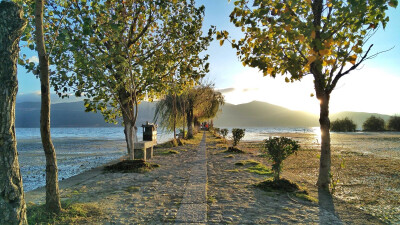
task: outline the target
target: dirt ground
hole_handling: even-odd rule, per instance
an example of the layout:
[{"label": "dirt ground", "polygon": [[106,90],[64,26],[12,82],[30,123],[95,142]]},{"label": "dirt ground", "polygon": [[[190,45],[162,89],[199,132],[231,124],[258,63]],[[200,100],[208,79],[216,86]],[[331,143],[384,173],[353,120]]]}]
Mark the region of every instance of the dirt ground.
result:
[{"label": "dirt ground", "polygon": [[[208,174],[207,194],[208,210],[208,224],[344,224],[380,224],[400,222],[399,191],[400,159],[382,158],[351,152],[333,152],[333,179],[337,181],[333,196],[318,191],[315,187],[319,164],[318,150],[308,145],[295,156],[292,156],[284,162],[283,177],[299,184],[302,188],[307,189],[310,195],[309,200],[291,194],[276,192],[267,192],[253,186],[269,177],[271,174],[259,174],[249,169],[249,166],[238,166],[239,161],[257,161],[270,168],[270,163],[260,152],[261,142],[243,142],[239,146],[246,154],[238,154],[224,153],[228,144],[208,133],[206,138]],[[105,173],[99,168],[60,182],[62,201],[85,203],[97,207],[101,213],[72,221],[76,224],[173,224],[190,175],[187,171],[191,168],[192,159],[196,153],[201,136],[201,133],[192,144],[170,148],[156,148],[154,158],[149,161],[161,166],[147,173]],[[44,188],[26,193],[27,202],[43,203],[44,199]]]}]

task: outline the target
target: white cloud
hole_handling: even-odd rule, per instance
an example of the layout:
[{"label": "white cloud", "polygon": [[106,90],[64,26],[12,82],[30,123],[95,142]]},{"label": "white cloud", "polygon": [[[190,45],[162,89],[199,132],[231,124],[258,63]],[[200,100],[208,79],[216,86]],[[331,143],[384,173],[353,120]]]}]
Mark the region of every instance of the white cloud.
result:
[{"label": "white cloud", "polygon": [[37,56],[33,56],[28,59],[29,61],[30,62],[39,63],[39,60]]}]

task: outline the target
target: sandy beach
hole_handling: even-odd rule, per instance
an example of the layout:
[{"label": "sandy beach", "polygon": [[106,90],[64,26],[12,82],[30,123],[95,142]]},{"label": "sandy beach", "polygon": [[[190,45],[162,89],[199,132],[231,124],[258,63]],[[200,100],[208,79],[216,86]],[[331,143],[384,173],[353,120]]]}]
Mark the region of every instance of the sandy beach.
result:
[{"label": "sandy beach", "polygon": [[[225,153],[227,144],[207,133],[207,224],[344,224],[395,224],[400,222],[400,162],[398,150],[393,149],[399,144],[399,135],[390,133],[374,134],[332,134],[333,164],[333,178],[337,182],[333,196],[322,194],[315,187],[318,171],[319,160],[318,142],[312,134],[269,134],[273,136],[289,136],[300,141],[302,149],[296,156],[292,156],[284,162],[283,177],[295,182],[308,191],[310,199],[299,198],[292,194],[264,191],[253,186],[271,175],[252,173],[247,166],[237,166],[236,162],[249,160],[256,161],[270,168],[271,163],[259,152],[261,145],[259,141],[243,142],[238,146],[247,154],[233,154]],[[62,201],[81,203],[96,209],[96,213],[83,218],[76,218],[66,223],[79,224],[174,224],[190,175],[190,169],[201,138],[198,135],[195,143],[168,149],[164,148],[155,148],[155,157],[148,161],[161,166],[147,173],[106,173],[99,167],[60,182]],[[44,203],[44,188],[25,193],[28,205]],[[382,151],[387,151],[390,155],[383,154]],[[176,155],[168,151],[175,150]],[[370,143],[376,143],[373,147]]]}]

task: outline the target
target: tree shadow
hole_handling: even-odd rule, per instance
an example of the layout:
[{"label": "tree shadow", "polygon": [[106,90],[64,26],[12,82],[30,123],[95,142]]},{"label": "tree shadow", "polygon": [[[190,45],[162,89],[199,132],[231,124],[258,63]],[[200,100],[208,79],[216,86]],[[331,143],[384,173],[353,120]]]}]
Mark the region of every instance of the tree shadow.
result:
[{"label": "tree shadow", "polygon": [[329,191],[319,188],[318,190],[319,210],[319,223],[322,224],[331,224],[332,222],[330,219],[330,215],[328,218],[327,214],[328,215],[327,213],[332,214],[342,223],[342,221],[337,213],[336,213],[332,195]]}]

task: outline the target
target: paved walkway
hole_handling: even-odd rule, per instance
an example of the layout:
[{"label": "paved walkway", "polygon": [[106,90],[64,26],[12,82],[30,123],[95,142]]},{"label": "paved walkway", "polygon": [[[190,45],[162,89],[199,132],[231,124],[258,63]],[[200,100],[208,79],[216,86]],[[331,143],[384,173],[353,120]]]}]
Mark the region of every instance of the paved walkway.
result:
[{"label": "paved walkway", "polygon": [[207,204],[206,199],[207,169],[206,146],[206,136],[203,132],[203,137],[198,148],[197,154],[193,161],[193,165],[190,171],[190,177],[186,187],[185,193],[176,217],[175,222],[177,224],[205,224],[207,221]]}]

